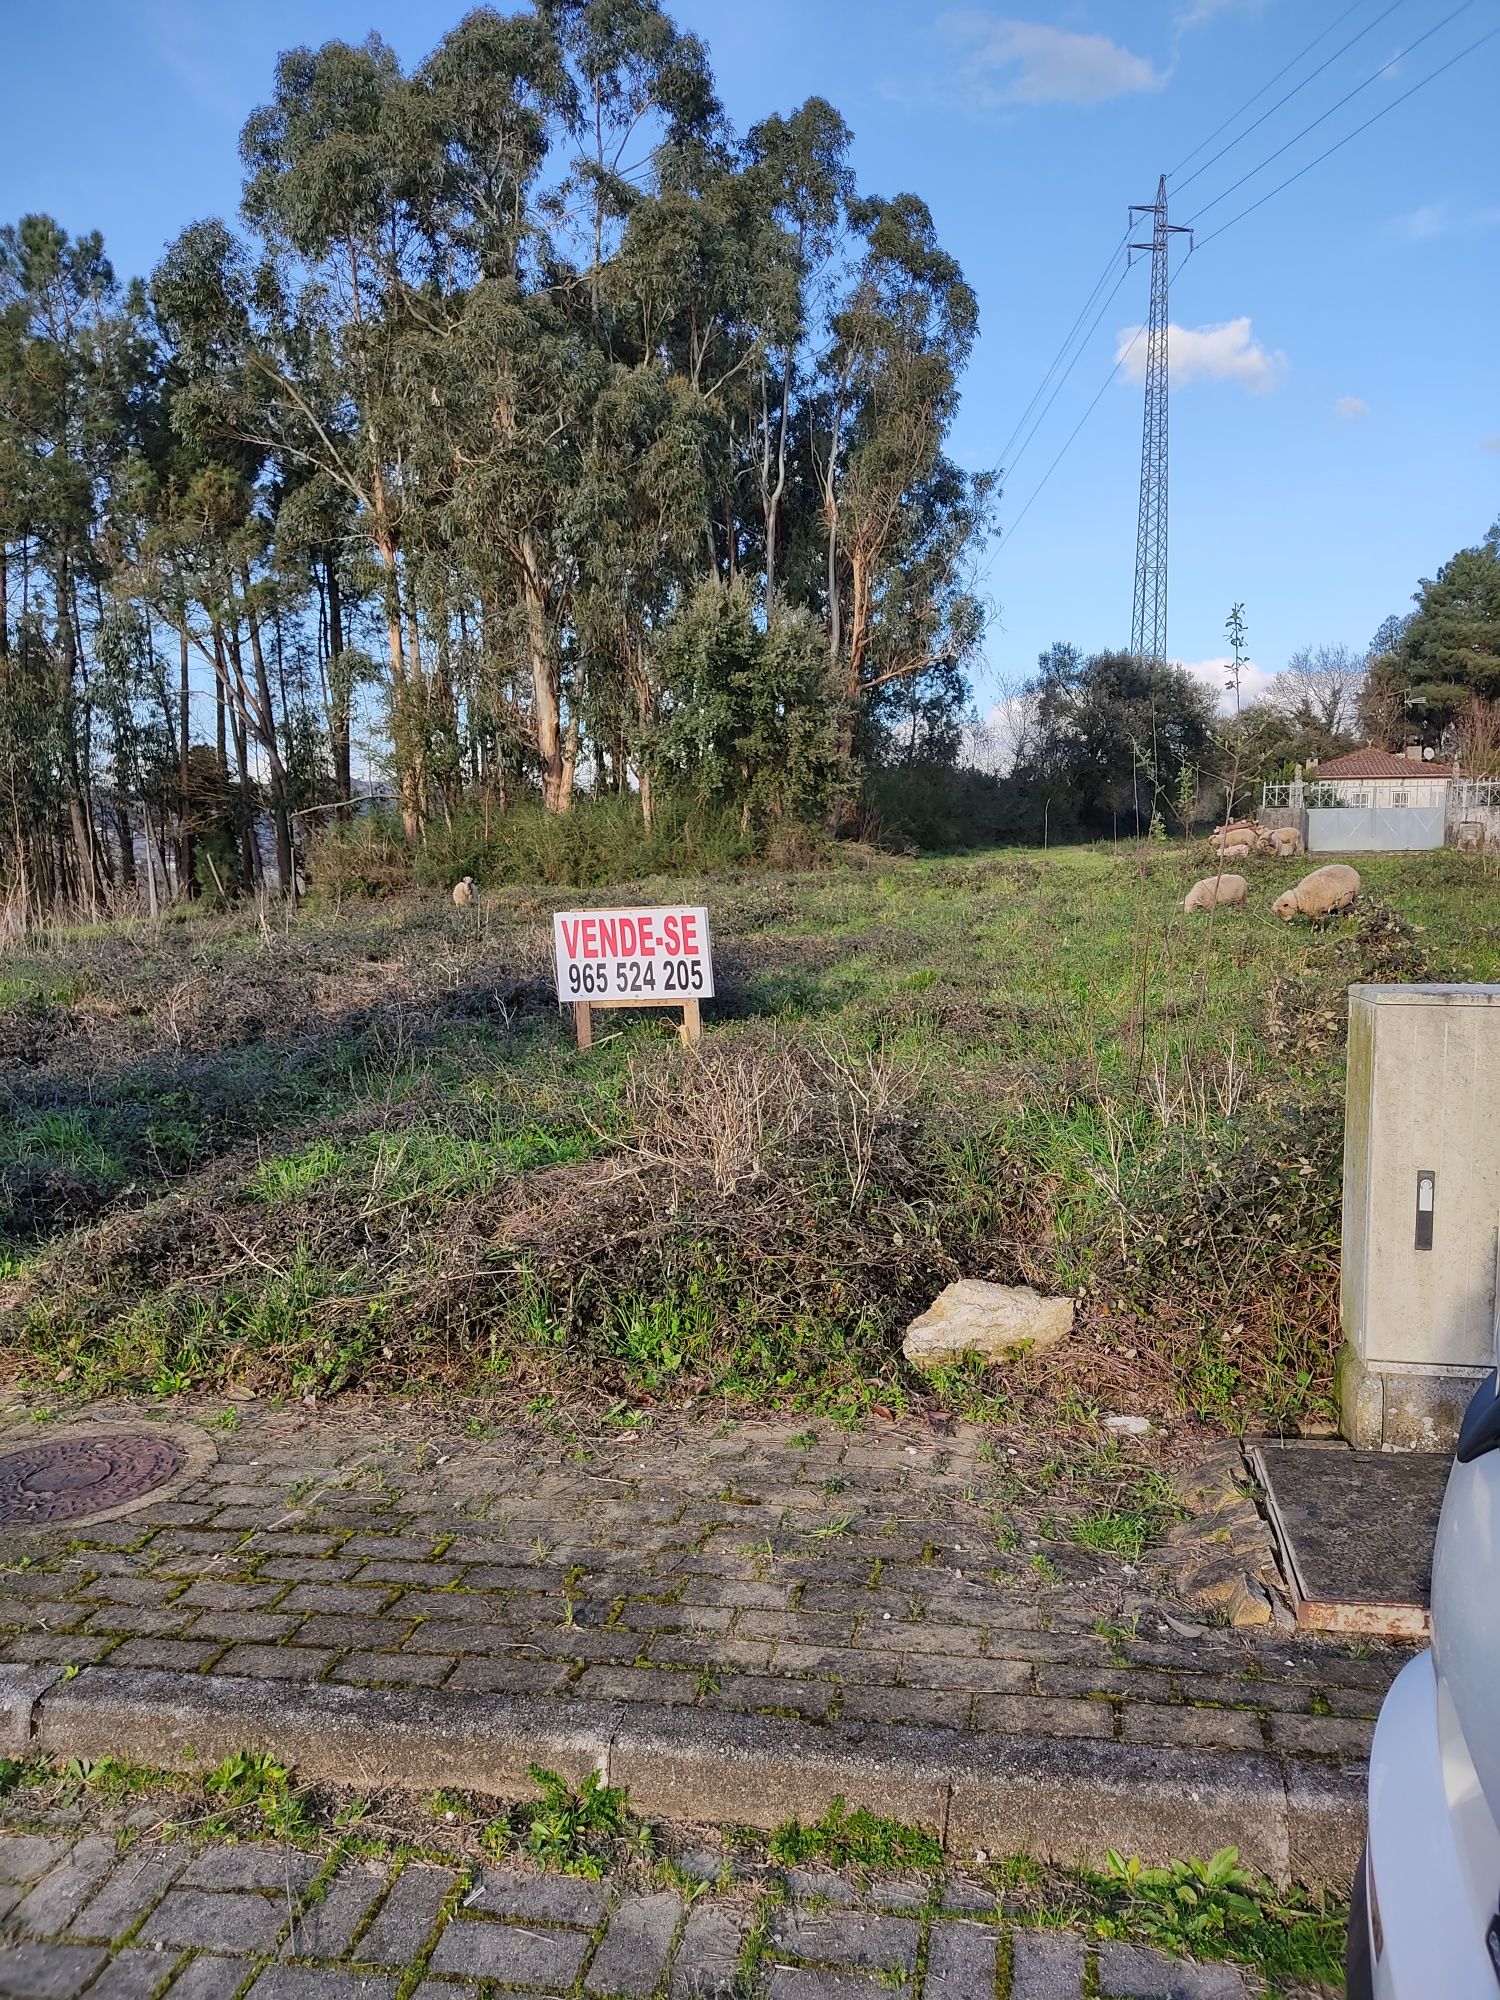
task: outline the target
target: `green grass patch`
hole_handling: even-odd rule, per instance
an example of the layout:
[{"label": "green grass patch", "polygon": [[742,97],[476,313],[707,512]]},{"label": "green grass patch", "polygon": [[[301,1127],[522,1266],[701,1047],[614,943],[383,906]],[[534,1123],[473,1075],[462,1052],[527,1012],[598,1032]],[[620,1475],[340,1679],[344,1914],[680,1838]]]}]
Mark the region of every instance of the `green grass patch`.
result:
[{"label": "green grass patch", "polygon": [[814,1862],[831,1869],[851,1868],[875,1871],[938,1868],[942,1862],[942,1850],[937,1838],[923,1828],[876,1815],[861,1807],[849,1812],[842,1797],[836,1797],[820,1820],[807,1825],[791,1817],[772,1833],[768,1847],[771,1858],[784,1865],[802,1867]]}]

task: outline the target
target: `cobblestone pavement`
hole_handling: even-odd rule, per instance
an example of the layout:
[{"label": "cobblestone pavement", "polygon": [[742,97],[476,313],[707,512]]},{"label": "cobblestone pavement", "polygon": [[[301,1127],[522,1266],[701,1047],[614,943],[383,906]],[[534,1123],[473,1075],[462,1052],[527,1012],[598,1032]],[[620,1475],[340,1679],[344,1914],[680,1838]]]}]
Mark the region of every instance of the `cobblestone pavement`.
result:
[{"label": "cobblestone pavement", "polygon": [[0,1579],[0,1659],[153,1668],[300,1682],[327,1681],[788,1714],[810,1719],[1189,1747],[1207,1754],[1251,1750],[1358,1764],[1398,1656],[1271,1633],[1254,1638],[1204,1628],[1172,1601],[1166,1575],[1089,1549],[1079,1500],[1059,1497],[979,1427],[839,1429],[673,1419],[611,1439],[484,1440],[397,1413],[374,1419],[252,1411],[236,1430],[216,1433],[218,1461],[167,1499],[111,1522],[34,1536]]},{"label": "cobblestone pavement", "polygon": [[123,1847],[110,1835],[61,1836],[15,1831],[0,1834],[0,1994],[11,2000],[241,2000],[446,2000],[507,1990],[617,2000],[721,1995],[781,2000],[1080,2000],[1083,1994],[1149,2000],[1245,2000],[1261,1986],[1230,1965],[1191,1965],[1127,1943],[1091,1944],[1075,1932],[1020,1927],[997,1919],[994,1899],[961,1879],[909,1877],[855,1890],[843,1876],[770,1871],[695,1895],[636,1881],[599,1883],[502,1867],[462,1871],[427,1860],[324,1859],[272,1845],[163,1843],[147,1836]]}]

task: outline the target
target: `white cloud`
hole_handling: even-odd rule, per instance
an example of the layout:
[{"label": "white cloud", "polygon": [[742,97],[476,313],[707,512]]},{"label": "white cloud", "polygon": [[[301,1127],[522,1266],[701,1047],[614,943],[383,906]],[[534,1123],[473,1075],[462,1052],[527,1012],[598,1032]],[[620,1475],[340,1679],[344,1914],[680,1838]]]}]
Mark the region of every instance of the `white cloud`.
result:
[{"label": "white cloud", "polygon": [[1265,0],[1193,0],[1193,4],[1183,7],[1175,17],[1175,24],[1180,29],[1202,25],[1225,13],[1239,11],[1259,11]]},{"label": "white cloud", "polygon": [[[1234,694],[1230,682],[1231,656],[1217,656],[1194,662],[1182,662],[1185,670],[1208,685],[1215,696],[1220,713],[1233,714],[1235,710]],[[1240,703],[1243,708],[1261,697],[1269,686],[1273,677],[1269,670],[1259,667],[1252,660],[1242,663],[1240,685]]]},{"label": "white cloud", "polygon": [[1160,90],[1169,78],[1150,61],[1102,35],[1074,33],[1040,23],[992,16],[976,10],[943,15],[940,24],[951,39],[965,47],[966,83],[970,96],[986,105],[1018,102],[1093,105],[1127,94]]},{"label": "white cloud", "polygon": [[1348,395],[1341,395],[1334,404],[1334,413],[1342,421],[1353,421],[1364,417],[1368,412],[1368,404],[1359,397]]},{"label": "white cloud", "polygon": [[[1223,323],[1194,329],[1168,324],[1169,378],[1174,385],[1184,385],[1195,380],[1234,380],[1253,393],[1263,393],[1277,386],[1287,370],[1285,354],[1268,350],[1253,337],[1249,315]],[[1122,328],[1117,340],[1116,361],[1123,363],[1126,380],[1138,385],[1145,381],[1148,346],[1138,327]]]},{"label": "white cloud", "polygon": [[1390,233],[1407,245],[1415,245],[1451,236],[1481,233],[1500,227],[1500,206],[1463,206],[1445,199],[1420,206],[1393,219],[1389,225]]},{"label": "white cloud", "polygon": [[1483,452],[1494,454],[1500,454],[1500,433],[1491,433],[1480,439],[1480,447]]}]

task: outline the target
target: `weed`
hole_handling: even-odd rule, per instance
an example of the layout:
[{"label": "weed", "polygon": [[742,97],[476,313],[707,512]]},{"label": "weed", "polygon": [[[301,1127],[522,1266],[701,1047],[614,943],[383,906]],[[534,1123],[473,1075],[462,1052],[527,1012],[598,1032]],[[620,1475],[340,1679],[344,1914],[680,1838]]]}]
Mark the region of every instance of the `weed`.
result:
[{"label": "weed", "polygon": [[1108,1907],[1093,1923],[1096,1935],[1140,1938],[1163,1950],[1213,1958],[1244,1957],[1272,1975],[1298,1974],[1337,1978],[1342,1974],[1343,1914],[1320,1898],[1276,1889],[1240,1866],[1237,1849],[1227,1846],[1205,1861],[1190,1857],[1150,1869],[1111,1850],[1101,1885]]},{"label": "weed", "polygon": [[849,1812],[842,1797],[835,1797],[821,1819],[807,1826],[792,1817],[772,1833],[769,1850],[772,1859],[788,1867],[817,1862],[831,1868],[852,1867],[875,1870],[940,1867],[942,1856],[940,1843],[922,1828],[871,1814],[865,1807]]},{"label": "weed", "polygon": [[526,1809],[525,1849],[542,1866],[595,1878],[601,1875],[613,1843],[632,1829],[626,1788],[608,1786],[596,1771],[589,1772],[576,1792],[561,1775],[534,1765],[528,1771],[542,1793],[540,1802]]}]

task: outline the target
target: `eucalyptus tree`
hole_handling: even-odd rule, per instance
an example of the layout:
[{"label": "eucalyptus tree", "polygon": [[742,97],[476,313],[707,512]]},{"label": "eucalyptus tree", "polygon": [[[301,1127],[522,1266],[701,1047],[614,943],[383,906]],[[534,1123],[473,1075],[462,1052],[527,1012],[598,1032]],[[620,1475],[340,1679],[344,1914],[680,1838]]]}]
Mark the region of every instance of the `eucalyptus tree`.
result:
[{"label": "eucalyptus tree", "polygon": [[941,449],[957,408],[959,379],[977,332],[977,301],[955,260],[939,246],[929,210],[916,196],[851,203],[850,218],[865,246],[831,318],[831,341],[808,443],[820,487],[828,648],[850,712],[845,744],[852,742],[855,713],[876,692],[894,682],[967,665],[983,624],[979,606],[965,584],[964,563],[981,528],[993,489],[989,476],[965,476]]},{"label": "eucalyptus tree", "polygon": [[[0,619],[0,656],[8,758],[43,759],[47,768],[14,775],[7,788],[19,872],[40,904],[67,895],[96,907],[112,882],[111,847],[94,814],[95,751],[90,652],[107,567],[100,531],[112,468],[132,449],[146,359],[138,327],[140,300],[135,289],[122,294],[97,233],[72,239],[48,216],[30,215],[0,231]],[[69,843],[58,843],[53,804],[65,815]]]}]

